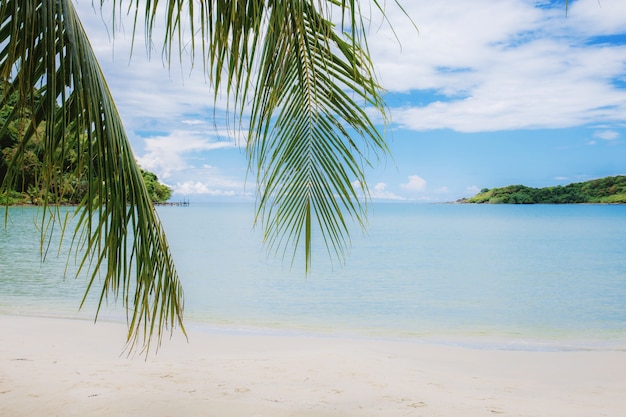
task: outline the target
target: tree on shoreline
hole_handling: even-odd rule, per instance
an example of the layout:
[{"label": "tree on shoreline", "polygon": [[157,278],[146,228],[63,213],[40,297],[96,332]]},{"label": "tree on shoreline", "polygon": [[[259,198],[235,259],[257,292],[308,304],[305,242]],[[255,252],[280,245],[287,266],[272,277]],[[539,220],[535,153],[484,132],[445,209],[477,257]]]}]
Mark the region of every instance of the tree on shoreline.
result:
[{"label": "tree on shoreline", "polygon": [[[385,104],[368,54],[364,21],[358,0],[210,0],[198,3],[192,0],[167,0],[162,8],[151,2],[111,1],[113,14],[125,8],[134,15],[136,28],[142,21],[150,43],[155,26],[164,25],[163,51],[170,62],[188,38],[192,59],[202,61],[216,101],[219,90],[228,93],[236,120],[247,132],[246,153],[251,171],[257,178],[257,222],[264,228],[264,238],[270,251],[295,257],[302,250],[307,270],[311,267],[311,236],[317,230],[324,240],[330,256],[342,260],[349,243],[349,218],[365,225],[366,207],[351,184],[358,180],[367,196],[364,168],[388,152],[386,143],[364,107],[371,107],[386,120]],[[91,278],[88,289],[102,281],[101,302],[111,296],[121,300],[128,313],[128,343],[133,348],[139,341],[147,350],[154,335],[159,343],[165,330],[182,325],[183,292],[166,240],[109,89],[71,0],[4,0],[0,5],[0,76],[3,119],[0,128],[0,138],[20,119],[27,119],[15,131],[19,144],[10,155],[0,192],[10,190],[20,179],[29,162],[28,147],[36,145],[42,150],[41,176],[45,189],[57,190],[68,170],[88,186],[77,210],[78,221],[74,249],[84,255],[80,268],[90,268]],[[50,214],[61,197],[57,193],[46,193],[42,202]],[[342,16],[340,25],[334,25],[333,14]],[[67,157],[76,161],[68,168]]]}]

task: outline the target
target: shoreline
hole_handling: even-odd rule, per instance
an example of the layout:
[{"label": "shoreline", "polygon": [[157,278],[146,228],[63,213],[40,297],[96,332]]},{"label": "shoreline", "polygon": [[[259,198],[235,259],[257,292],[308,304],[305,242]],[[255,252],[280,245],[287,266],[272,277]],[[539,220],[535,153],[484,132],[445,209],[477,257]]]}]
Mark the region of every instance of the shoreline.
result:
[{"label": "shoreline", "polygon": [[[259,322],[211,320],[203,317],[193,316],[184,319],[185,330],[200,334],[216,334],[228,336],[306,337],[328,339],[342,339],[367,342],[371,341],[379,342],[402,343],[438,347],[456,347],[465,349],[491,351],[565,352],[626,352],[626,335],[618,331],[591,332],[587,335],[564,333],[557,335],[548,331],[542,333],[524,334],[499,330],[428,331],[417,333],[401,330],[384,330],[372,328],[323,327],[291,323],[282,324]],[[27,309],[17,312],[0,308],[0,317],[20,317],[37,319],[68,320],[84,321],[94,325],[95,312],[89,310],[56,309],[52,312],[36,309]],[[95,324],[108,323],[119,325],[125,328],[126,324],[125,318],[119,310],[105,308],[100,314]],[[177,327],[173,332],[183,337],[181,329]],[[164,334],[163,343],[167,343],[168,336]]]},{"label": "shoreline", "polygon": [[626,352],[626,338],[622,333],[617,336],[614,331],[601,336],[597,334],[586,336],[523,336],[517,333],[468,331],[464,332],[427,332],[418,334],[404,331],[384,331],[369,329],[301,327],[295,326],[274,326],[261,324],[243,323],[222,323],[190,319],[185,321],[185,327],[201,333],[213,333],[227,335],[236,335],[302,337],[307,337],[327,339],[343,339],[367,342],[383,342],[430,346],[435,347],[455,347],[472,350],[495,351],[561,352],[613,352]]},{"label": "shoreline", "polygon": [[155,416],[286,417],[419,416],[476,417],[500,414],[511,416],[565,415],[569,417],[597,415],[620,417],[626,412],[623,395],[626,390],[626,351],[541,351],[485,350],[407,342],[400,340],[358,339],[341,336],[324,337],[307,334],[228,333],[188,326],[189,342],[178,332],[164,340],[158,352],[145,357],[138,354],[128,357],[122,352],[126,329],[122,323],[66,318],[15,316],[0,314],[0,414],[17,417],[34,415],[93,416]]}]

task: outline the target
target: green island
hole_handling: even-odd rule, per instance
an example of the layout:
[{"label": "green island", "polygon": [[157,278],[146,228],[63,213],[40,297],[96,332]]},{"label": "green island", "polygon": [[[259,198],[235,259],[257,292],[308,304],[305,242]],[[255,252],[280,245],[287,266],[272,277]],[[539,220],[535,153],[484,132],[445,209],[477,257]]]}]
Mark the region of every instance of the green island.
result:
[{"label": "green island", "polygon": [[626,176],[612,176],[583,182],[574,183],[563,186],[556,186],[540,188],[535,188],[522,185],[510,185],[505,187],[489,189],[483,189],[473,197],[460,199],[456,203],[483,204],[626,204]]}]

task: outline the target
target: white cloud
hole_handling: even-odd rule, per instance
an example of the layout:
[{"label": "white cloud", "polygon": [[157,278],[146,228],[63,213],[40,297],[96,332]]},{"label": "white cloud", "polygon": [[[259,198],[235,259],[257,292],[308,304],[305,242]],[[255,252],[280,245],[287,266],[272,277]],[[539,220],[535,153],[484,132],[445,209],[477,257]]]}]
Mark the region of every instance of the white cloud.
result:
[{"label": "white cloud", "polygon": [[239,195],[243,195],[243,193],[239,193],[234,190],[225,190],[217,188],[210,188],[210,186],[204,183],[200,182],[188,181],[189,182],[179,183],[173,186],[173,192],[178,194],[189,195],[205,195],[215,197],[233,197]]},{"label": "white cloud", "polygon": [[472,194],[472,195],[477,194],[481,190],[478,186],[474,185],[473,185],[466,187],[466,192]]},{"label": "white cloud", "polygon": [[578,30],[584,33],[593,34],[609,34],[624,31],[624,24],[626,17],[626,3],[620,0],[580,0],[570,3],[568,18],[574,20],[574,24],[579,25]]},{"label": "white cloud", "polygon": [[[626,2],[618,0],[581,0],[573,3],[567,17],[563,4],[553,8],[534,7],[534,3],[509,0],[494,2],[490,0],[434,2],[416,0],[403,5],[420,29],[418,35],[398,10],[391,7],[388,12],[402,47],[386,27],[371,37],[370,46],[383,84],[387,89],[398,92],[421,91],[426,102],[420,105],[392,109],[393,120],[401,126],[413,130],[450,129],[465,132],[491,131],[525,128],[551,128],[575,126],[591,122],[623,120],[626,114],[626,91],[613,85],[613,80],[624,77],[626,62],[626,47],[606,44],[588,44],[589,37],[623,32],[626,25]],[[432,97],[434,91],[439,99]]]},{"label": "white cloud", "polygon": [[392,192],[387,190],[387,183],[379,182],[370,190],[372,199],[396,200],[403,200],[406,199]]},{"label": "white cloud", "polygon": [[415,192],[420,192],[425,190],[427,182],[422,178],[417,175],[412,175],[408,177],[408,181],[406,184],[402,184],[401,187],[407,190]]},{"label": "white cloud", "polygon": [[181,123],[194,126],[197,125],[203,125],[207,123],[203,120],[182,120]]},{"label": "white cloud", "polygon": [[[155,26],[151,48],[147,50],[140,16],[131,55],[132,25],[132,16],[127,16],[124,10],[116,10],[117,21],[113,24],[110,5],[104,4],[101,15],[99,6],[95,6],[95,13],[90,1],[76,2],[77,10],[89,36],[90,42],[96,54],[127,130],[166,130],[171,123],[198,123],[207,124],[204,117],[194,117],[189,115],[203,114],[210,120],[213,115],[214,91],[210,89],[208,79],[203,70],[201,63],[191,64],[190,51],[186,50],[182,52],[182,62],[178,58],[178,51],[174,48],[172,63],[167,63],[161,53],[162,25],[159,20]],[[215,106],[218,111],[215,115],[223,118],[222,111],[227,108],[227,94],[218,94]],[[217,124],[225,124],[226,120],[218,119]],[[164,17],[157,15],[157,20]]]},{"label": "white cloud", "polygon": [[180,171],[191,167],[189,162],[186,158],[187,154],[224,148],[235,147],[233,141],[218,141],[206,137],[203,132],[199,132],[188,130],[174,130],[166,136],[158,136],[145,138],[145,154],[136,158],[140,165],[144,168],[156,173],[161,179],[165,180],[171,176],[174,172]]},{"label": "white cloud", "polygon": [[[158,136],[145,138],[144,154],[136,159],[143,168],[155,173],[161,181],[172,187],[174,193],[186,195],[223,196],[245,196],[245,184],[241,181],[224,174],[222,169],[207,162],[216,159],[210,151],[235,147],[233,141],[219,140],[206,136],[202,131],[186,130],[176,130],[165,136]],[[242,157],[241,164],[245,166],[245,161]]]},{"label": "white cloud", "polygon": [[181,194],[186,196],[193,195],[215,196],[216,197],[227,196],[250,197],[250,193],[246,191],[245,184],[240,180],[231,178],[223,173],[221,169],[210,165],[202,165],[204,166],[193,168],[189,168],[177,173],[173,176],[174,180],[167,183],[172,187],[174,194]]},{"label": "white cloud", "polygon": [[362,189],[362,185],[360,181],[356,180],[355,180],[351,183],[352,187],[356,190],[358,190]]},{"label": "white cloud", "polygon": [[609,141],[617,139],[620,135],[619,132],[612,130],[605,130],[601,131],[595,132],[593,136],[600,139],[604,140]]},{"label": "white cloud", "polygon": [[198,182],[188,181],[190,182],[180,183],[176,184],[173,188],[174,188],[175,192],[187,195],[198,194],[210,194],[210,189],[204,184]]}]

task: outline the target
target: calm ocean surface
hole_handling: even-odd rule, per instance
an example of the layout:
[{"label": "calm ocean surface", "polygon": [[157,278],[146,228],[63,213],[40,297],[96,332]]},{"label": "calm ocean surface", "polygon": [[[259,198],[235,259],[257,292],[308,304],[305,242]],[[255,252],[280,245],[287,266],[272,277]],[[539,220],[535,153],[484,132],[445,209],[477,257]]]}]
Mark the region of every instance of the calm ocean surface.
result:
[{"label": "calm ocean surface", "polygon": [[[575,349],[626,349],[626,206],[575,205],[419,205],[373,204],[367,235],[354,229],[352,250],[344,266],[330,264],[322,246],[316,249],[312,274],[306,277],[302,267],[268,257],[261,242],[261,233],[252,229],[253,206],[245,204],[193,204],[189,207],[162,207],[158,208],[185,290],[187,325],[241,331],[316,332],[364,337],[411,338],[419,341],[485,348],[558,350]],[[0,313],[88,317],[94,316],[96,292],[81,312],[77,311],[85,286],[85,279],[63,278],[68,253],[57,254],[57,244],[53,242],[44,263],[40,262],[38,232],[36,226],[37,208],[10,208],[8,228],[0,228]],[[122,319],[124,312],[112,305],[103,312],[105,318]]]}]

